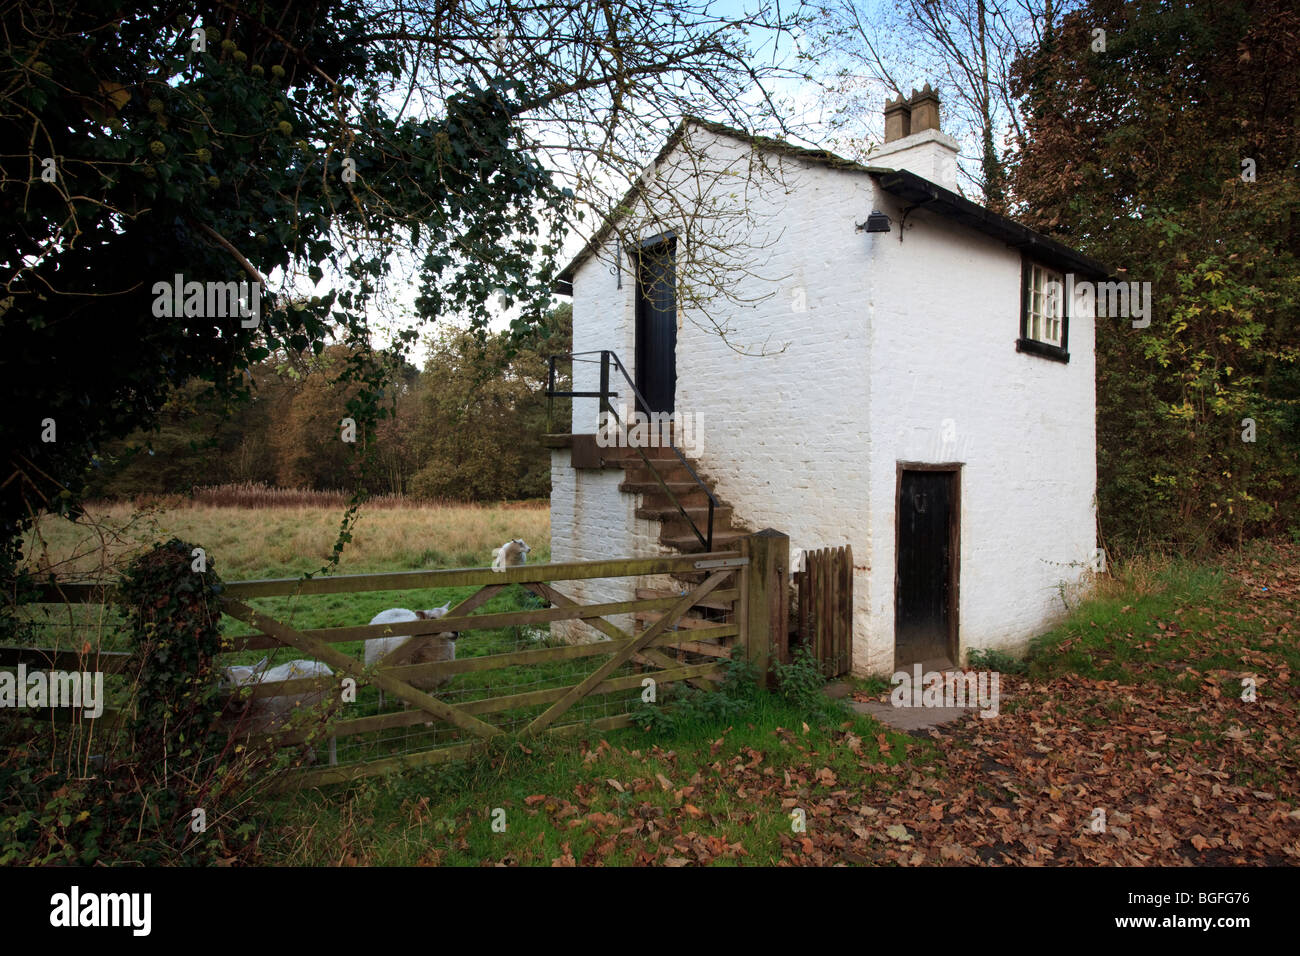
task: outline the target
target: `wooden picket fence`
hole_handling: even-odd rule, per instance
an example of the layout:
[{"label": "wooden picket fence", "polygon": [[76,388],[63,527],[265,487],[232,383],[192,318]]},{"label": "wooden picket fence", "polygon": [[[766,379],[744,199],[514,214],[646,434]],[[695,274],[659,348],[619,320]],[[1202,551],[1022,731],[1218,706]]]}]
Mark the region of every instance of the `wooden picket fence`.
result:
[{"label": "wooden picket fence", "polygon": [[[576,705],[588,699],[640,689],[648,676],[660,686],[682,681],[705,687],[717,685],[728,657],[744,654],[765,674],[772,650],[785,636],[784,570],[788,557],[788,537],[766,531],[742,540],[738,551],[526,566],[504,570],[462,569],[226,582],[221,597],[224,612],[252,628],[252,633],[231,638],[232,651],[289,647],[332,668],[333,676],[256,684],[250,696],[261,697],[338,690],[343,678],[354,678],[357,686],[376,686],[410,706],[408,710],[331,720],[323,734],[337,739],[435,723],[461,739],[377,759],[298,771],[286,777],[285,786],[336,783],[402,768],[432,764],[463,756],[506,734],[519,738],[591,728],[601,730],[629,725],[630,713],[573,721]],[[436,634],[579,621],[595,632],[593,642],[540,647],[432,663],[407,664],[395,653],[369,668],[334,644],[391,636],[394,624],[299,629],[247,603],[262,598],[468,586],[478,588],[441,618],[398,624],[402,635]],[[425,692],[412,685],[412,680],[487,672],[502,673],[513,667],[575,661],[598,656],[606,659],[580,679],[563,686],[449,702],[443,691]],[[682,574],[693,579],[679,595],[592,604],[574,602],[556,584],[590,579],[635,577]],[[0,647],[0,668],[26,662],[31,667],[81,669],[87,665],[83,654],[38,648]],[[473,614],[511,584],[524,587],[547,603],[543,609]],[[63,584],[42,596],[43,602],[116,602],[116,589],[99,585]],[[726,622],[678,631],[677,622],[690,608],[704,602],[729,609]],[[655,622],[635,635],[615,625],[609,617],[657,611]],[[96,655],[100,671],[120,673],[130,655],[104,651]],[[300,727],[273,735],[277,745],[302,744],[310,735]],[[505,713],[529,713],[527,725],[505,728]],[[109,710],[102,719],[113,724],[119,716]],[[318,742],[323,731],[317,727],[309,733]]]},{"label": "wooden picket fence", "polygon": [[848,673],[852,668],[853,580],[853,566],[851,546],[805,551],[805,569],[794,574],[798,598],[796,635],[799,642],[808,647],[828,678]]}]

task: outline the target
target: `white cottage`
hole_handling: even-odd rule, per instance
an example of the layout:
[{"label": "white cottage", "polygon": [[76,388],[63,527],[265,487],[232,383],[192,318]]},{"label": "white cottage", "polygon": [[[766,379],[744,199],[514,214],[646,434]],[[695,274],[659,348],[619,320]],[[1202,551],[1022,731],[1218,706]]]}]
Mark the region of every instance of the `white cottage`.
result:
[{"label": "white cottage", "polygon": [[[573,296],[574,353],[615,352],[637,385],[647,411],[675,414],[679,447],[718,500],[713,550],[723,550],[747,530],[770,528],[789,534],[792,553],[849,544],[854,557],[853,671],[886,675],[902,665],[961,663],[974,648],[1018,650],[1062,615],[1065,600],[1086,585],[1096,552],[1094,314],[1090,297],[1066,298],[1063,287],[1106,277],[1103,265],[956,194],[957,142],[939,130],[939,99],[927,88],[886,106],[886,140],[865,165],[694,119],[684,121],[612,217],[562,273],[555,291]],[[620,466],[597,447],[598,400],[575,398],[571,434],[552,437],[552,560],[567,561],[703,550],[690,527],[645,470]],[[698,529],[706,524],[706,496],[680,464],[669,462],[670,480]],[[584,601],[631,600],[635,590],[666,582],[589,582],[577,596]],[[598,391],[600,362],[574,362],[574,391]],[[616,369],[608,385],[626,409],[631,391]]]}]

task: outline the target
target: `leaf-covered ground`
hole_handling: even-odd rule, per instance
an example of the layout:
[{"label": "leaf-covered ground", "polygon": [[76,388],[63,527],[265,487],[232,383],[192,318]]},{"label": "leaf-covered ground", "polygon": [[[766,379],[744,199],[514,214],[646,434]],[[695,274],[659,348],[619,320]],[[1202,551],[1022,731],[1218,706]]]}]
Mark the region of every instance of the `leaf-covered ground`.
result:
[{"label": "leaf-covered ground", "polygon": [[990,720],[973,715],[922,739],[890,731],[864,716],[808,723],[775,698],[732,726],[686,728],[667,740],[630,730],[545,754],[509,753],[461,770],[372,784],[345,799],[319,794],[322,803],[297,808],[313,816],[311,837],[298,836],[288,859],[312,862],[415,862],[439,865],[1179,865],[1300,864],[1300,777],[1297,673],[1300,655],[1300,547],[1276,545],[1206,567],[1181,566],[1114,588],[1085,604],[1039,645],[1027,676],[1002,675],[1000,715]]},{"label": "leaf-covered ground", "polygon": [[810,828],[811,852],[790,852],[790,862],[868,861],[913,864],[955,863],[1177,865],[1300,864],[1300,731],[1295,673],[1300,642],[1300,548],[1275,547],[1256,557],[1234,558],[1226,564],[1219,591],[1202,603],[1175,606],[1181,593],[1202,596],[1196,587],[1157,594],[1118,607],[1131,626],[1103,631],[1077,613],[1060,642],[1045,642],[1030,678],[1003,677],[1000,715],[990,719],[973,716],[938,732],[939,757],[927,771],[909,773],[906,761],[894,769],[901,786],[870,789],[847,811],[832,806],[827,827]]}]

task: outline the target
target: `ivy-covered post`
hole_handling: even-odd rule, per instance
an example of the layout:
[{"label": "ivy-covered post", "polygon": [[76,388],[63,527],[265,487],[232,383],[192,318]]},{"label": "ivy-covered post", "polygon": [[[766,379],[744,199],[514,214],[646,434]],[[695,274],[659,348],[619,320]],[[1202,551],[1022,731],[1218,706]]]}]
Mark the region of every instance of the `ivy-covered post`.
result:
[{"label": "ivy-covered post", "polygon": [[132,727],[138,754],[174,759],[198,754],[221,714],[216,657],[224,648],[220,628],[220,580],[204,550],[174,538],[135,559],[127,570],[121,591],[134,644],[131,672],[137,676],[135,711]]},{"label": "ivy-covered post", "polygon": [[224,649],[220,627],[220,580],[204,550],[174,538],[135,559],[128,568],[120,591],[134,643],[130,671],[135,676],[134,711],[130,726],[130,759],[138,770],[133,772],[143,813],[147,811],[157,823],[160,837],[184,856],[196,845],[211,850],[220,843],[205,839],[189,825],[195,813],[205,814],[214,800],[213,788],[228,786],[234,781],[221,775],[231,735],[221,726],[222,704],[215,657]]}]

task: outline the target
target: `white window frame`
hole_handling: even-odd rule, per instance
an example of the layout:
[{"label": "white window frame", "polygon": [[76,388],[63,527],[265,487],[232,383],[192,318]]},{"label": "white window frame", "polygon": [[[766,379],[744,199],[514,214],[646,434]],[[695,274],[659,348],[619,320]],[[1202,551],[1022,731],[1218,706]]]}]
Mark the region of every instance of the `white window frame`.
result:
[{"label": "white window frame", "polygon": [[[1064,275],[1033,262],[1028,262],[1029,274],[1027,282],[1025,309],[1025,338],[1062,349],[1065,314]],[[1048,283],[1054,279],[1057,284],[1054,289],[1048,290]]]}]

